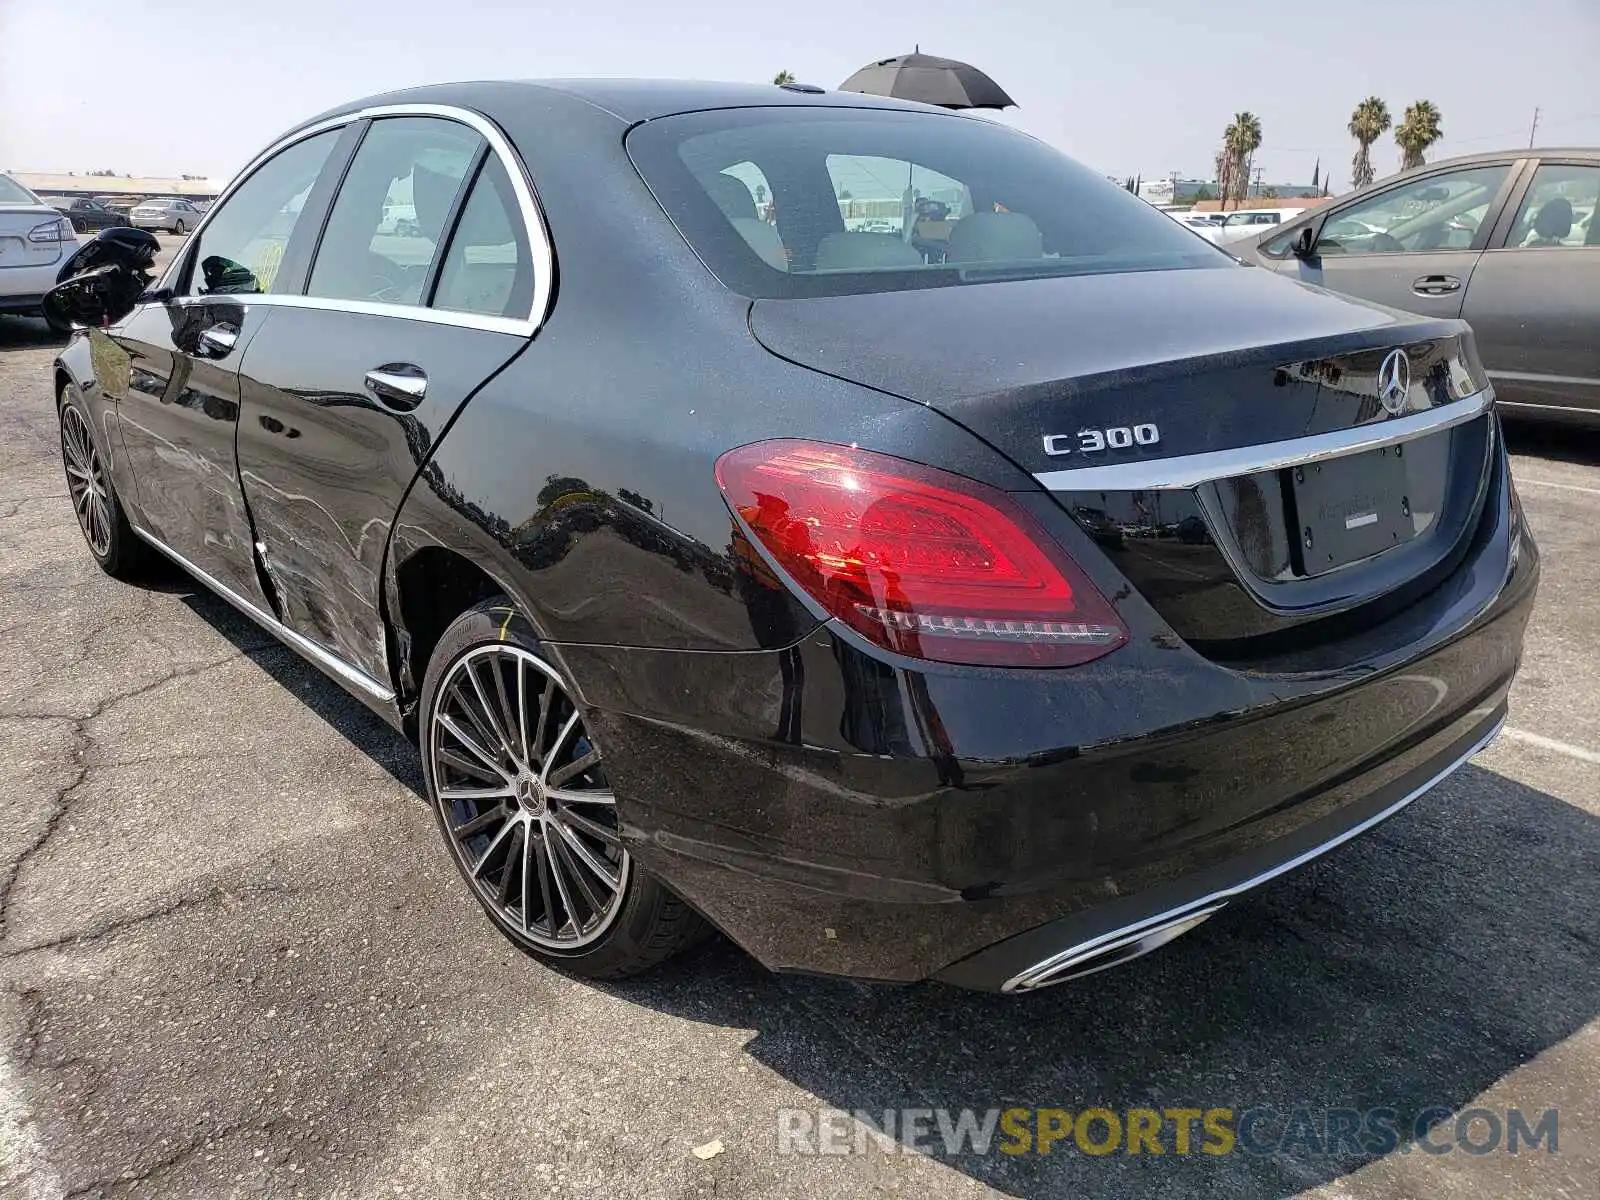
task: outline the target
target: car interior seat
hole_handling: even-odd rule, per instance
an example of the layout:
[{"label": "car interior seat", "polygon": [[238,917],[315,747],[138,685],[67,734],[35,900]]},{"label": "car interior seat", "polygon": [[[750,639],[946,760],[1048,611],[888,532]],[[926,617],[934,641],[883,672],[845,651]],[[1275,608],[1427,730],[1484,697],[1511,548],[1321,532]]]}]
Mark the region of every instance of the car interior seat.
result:
[{"label": "car interior seat", "polygon": [[788,257],[779,232],[775,227],[759,219],[754,199],[748,187],[741,180],[722,172],[718,172],[700,179],[708,194],[752,249],[770,266],[783,271],[788,271]]},{"label": "car interior seat", "polygon": [[1564,198],[1556,197],[1546,202],[1539,210],[1534,223],[1534,237],[1527,244],[1531,246],[1541,246],[1560,245],[1571,233],[1573,221],[1573,212],[1570,202]]},{"label": "car interior seat", "polygon": [[973,263],[1038,259],[1043,258],[1043,241],[1041,232],[1033,220],[1024,214],[1008,212],[977,212],[955,222],[951,231],[946,258],[950,263]]},{"label": "car interior seat", "polygon": [[920,253],[897,234],[852,232],[827,233],[819,242],[815,257],[815,270],[858,270],[912,268],[922,266],[924,261]]}]

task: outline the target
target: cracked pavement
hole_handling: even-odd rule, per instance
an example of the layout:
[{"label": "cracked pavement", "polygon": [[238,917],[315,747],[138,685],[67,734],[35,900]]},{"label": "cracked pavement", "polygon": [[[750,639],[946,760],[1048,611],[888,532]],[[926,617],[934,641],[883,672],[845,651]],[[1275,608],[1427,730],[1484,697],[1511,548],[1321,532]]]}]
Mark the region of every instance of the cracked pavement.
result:
[{"label": "cracked pavement", "polygon": [[[136,589],[103,577],[82,545],[61,480],[48,373],[53,345],[41,324],[0,317],[0,1064],[0,1196],[695,1197],[1190,1195],[1207,1188],[1240,1197],[1594,1196],[1599,1045],[1600,766],[1568,751],[1600,749],[1600,436],[1518,433],[1516,470],[1547,569],[1511,723],[1535,740],[1507,738],[1384,828],[1225,912],[1174,945],[1123,969],[1021,1000],[771,977],[721,941],[640,982],[602,987],[570,980],[513,951],[477,912],[438,841],[411,748],[314,670],[177,573]],[[1560,1108],[1560,1153],[1108,1157],[892,1154],[800,1158],[777,1153],[778,1108],[1182,1106]],[[690,1152],[715,1138],[725,1151],[704,1161]]]}]

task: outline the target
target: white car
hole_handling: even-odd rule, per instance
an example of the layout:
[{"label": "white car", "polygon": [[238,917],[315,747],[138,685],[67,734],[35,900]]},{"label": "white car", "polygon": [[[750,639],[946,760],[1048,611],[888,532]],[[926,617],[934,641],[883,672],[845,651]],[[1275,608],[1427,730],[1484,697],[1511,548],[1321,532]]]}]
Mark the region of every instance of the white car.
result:
[{"label": "white car", "polygon": [[1217,245],[1222,246],[1266,233],[1273,227],[1296,218],[1312,204],[1295,207],[1283,207],[1244,209],[1229,211],[1221,222],[1206,229],[1197,230],[1201,236]]},{"label": "white car", "polygon": [[180,197],[171,197],[143,201],[131,210],[129,218],[133,225],[138,228],[166,230],[181,235],[193,230],[199,223],[203,213],[192,201]]},{"label": "white car", "polygon": [[13,313],[32,316],[41,314],[40,302],[44,293],[55,286],[57,273],[65,260],[77,250],[78,243],[69,219],[6,175],[0,173],[0,313]]}]

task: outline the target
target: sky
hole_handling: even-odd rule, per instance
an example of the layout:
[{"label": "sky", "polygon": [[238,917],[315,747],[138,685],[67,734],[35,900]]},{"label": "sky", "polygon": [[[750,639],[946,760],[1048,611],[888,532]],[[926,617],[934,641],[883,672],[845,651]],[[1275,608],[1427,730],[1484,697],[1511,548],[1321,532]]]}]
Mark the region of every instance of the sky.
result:
[{"label": "sky", "polygon": [[[1445,138],[1430,158],[1526,145],[1536,106],[1541,145],[1600,145],[1600,0],[1332,0],[1325,4],[1222,0],[924,0],[913,3],[819,0],[616,0],[512,3],[485,0],[116,0],[114,17],[98,28],[55,0],[0,0],[0,170],[112,170],[124,174],[229,176],[289,126],[336,103],[403,86],[456,79],[635,76],[764,81],[781,69],[830,89],[864,63],[913,49],[964,59],[991,73],[1019,104],[999,117],[1109,175],[1209,177],[1222,131],[1236,110],[1256,113],[1265,137],[1256,159],[1266,183],[1308,183],[1315,162],[1345,189],[1354,146],[1345,129],[1355,103],[1372,93],[1385,99],[1397,122],[1406,104],[1425,97],[1442,109]],[[1398,168],[1399,151],[1387,135],[1372,154],[1380,176]]]}]

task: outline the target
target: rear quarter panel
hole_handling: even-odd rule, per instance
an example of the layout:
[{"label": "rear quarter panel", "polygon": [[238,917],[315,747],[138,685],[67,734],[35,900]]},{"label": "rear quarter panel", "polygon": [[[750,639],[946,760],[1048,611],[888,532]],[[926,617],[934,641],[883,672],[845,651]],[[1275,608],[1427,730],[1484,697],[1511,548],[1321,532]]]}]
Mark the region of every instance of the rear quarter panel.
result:
[{"label": "rear quarter panel", "polygon": [[818,622],[804,608],[747,603],[732,520],[714,478],[714,460],[727,449],[765,438],[798,437],[843,442],[946,466],[1003,487],[1029,487],[1032,482],[998,454],[926,407],[786,363],[765,351],[749,333],[749,302],[718,284],[664,215],[622,150],[623,123],[597,109],[573,110],[571,99],[515,90],[516,107],[492,112],[524,156],[549,227],[559,275],[551,313],[526,352],[470,400],[429,457],[399,514],[389,557],[390,615],[398,614],[396,572],[411,556],[430,546],[447,546],[476,562],[518,600],[546,640],[706,651],[790,645]]}]

